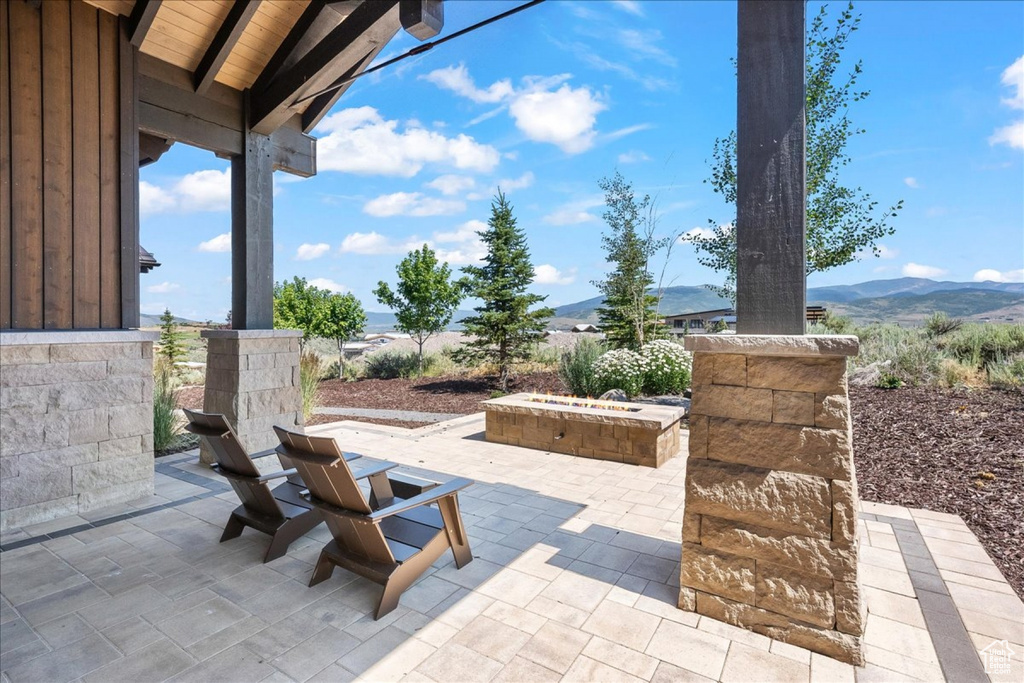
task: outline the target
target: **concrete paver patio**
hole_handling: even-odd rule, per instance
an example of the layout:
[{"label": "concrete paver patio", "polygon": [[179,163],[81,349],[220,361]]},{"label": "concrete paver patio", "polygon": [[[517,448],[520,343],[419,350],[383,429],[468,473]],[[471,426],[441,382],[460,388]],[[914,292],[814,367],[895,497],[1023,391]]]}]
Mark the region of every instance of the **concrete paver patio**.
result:
[{"label": "concrete paver patio", "polygon": [[1024,607],[962,520],[952,515],[867,503],[862,504],[860,573],[869,614],[864,638],[867,666],[859,668],[676,608],[685,468],[683,456],[656,470],[487,443],[482,440],[483,418],[477,415],[413,431],[347,422],[310,428],[310,432],[334,435],[345,449],[478,482],[459,497],[475,560],[460,571],[446,555],[403,596],[399,608],[377,622],[371,615],[380,587],[341,570],[313,589],[306,586],[317,553],[330,536],[322,526],[295,543],[286,557],[261,565],[267,538],[248,529],[240,538],[218,544],[223,524],[238,501],[220,479],[197,464],[194,452],[157,461],[156,496],[127,506],[4,533],[0,561],[0,670],[3,681],[345,681],[349,680],[474,681],[769,681],[984,680],[977,652],[1002,639],[1014,653],[1008,670],[991,680],[1024,681]]}]

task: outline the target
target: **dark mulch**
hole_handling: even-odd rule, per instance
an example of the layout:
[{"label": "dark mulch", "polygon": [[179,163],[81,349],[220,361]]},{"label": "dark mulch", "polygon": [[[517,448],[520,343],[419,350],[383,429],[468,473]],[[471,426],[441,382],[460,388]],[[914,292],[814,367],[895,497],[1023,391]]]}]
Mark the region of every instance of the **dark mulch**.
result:
[{"label": "dark mulch", "polygon": [[380,418],[357,416],[335,415],[315,415],[305,423],[308,425],[317,425],[343,421],[353,421],[366,423],[399,427],[407,429],[414,429],[430,425],[435,423],[427,422],[409,421]]},{"label": "dark mulch", "polygon": [[[438,413],[469,414],[480,411],[479,402],[490,398],[495,388],[495,379],[491,377],[442,377],[438,378],[346,381],[340,380],[327,380],[320,384],[319,404],[323,406],[368,408],[373,409],[420,411]],[[566,393],[565,387],[556,373],[534,373],[518,377],[509,388],[509,392]]]},{"label": "dark mulch", "polygon": [[951,513],[961,516],[976,535],[1017,593],[1024,598],[1024,393],[989,390],[948,390],[928,388],[885,389],[850,387],[853,414],[855,462],[860,496],[865,500]]},{"label": "dark mulch", "polygon": [[192,410],[202,410],[204,401],[204,386],[187,386],[179,389],[175,394],[176,405],[180,408],[186,408]]}]

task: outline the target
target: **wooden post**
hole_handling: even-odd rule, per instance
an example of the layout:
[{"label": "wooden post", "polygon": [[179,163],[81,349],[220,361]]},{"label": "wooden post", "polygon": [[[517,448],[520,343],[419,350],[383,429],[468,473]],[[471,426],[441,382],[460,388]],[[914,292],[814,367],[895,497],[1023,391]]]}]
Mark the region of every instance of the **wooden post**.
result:
[{"label": "wooden post", "polygon": [[119,81],[120,99],[120,210],[121,258],[121,327],[125,329],[139,328],[140,323],[139,211],[139,154],[138,89],[137,65],[138,49],[130,41],[128,20],[121,18],[120,23]]},{"label": "wooden post", "polygon": [[806,301],[805,240],[805,0],[739,0],[738,7],[737,236],[737,331],[741,334],[804,334]]},{"label": "wooden post", "polygon": [[273,145],[270,137],[253,132],[246,121],[242,153],[232,158],[231,170],[232,216],[232,327],[237,330],[273,329]]}]

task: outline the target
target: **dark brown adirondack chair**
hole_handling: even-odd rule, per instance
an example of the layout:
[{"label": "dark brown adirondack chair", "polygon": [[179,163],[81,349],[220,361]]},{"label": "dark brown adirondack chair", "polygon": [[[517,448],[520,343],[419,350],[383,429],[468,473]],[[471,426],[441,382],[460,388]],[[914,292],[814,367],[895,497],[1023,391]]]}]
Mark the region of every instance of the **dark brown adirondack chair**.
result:
[{"label": "dark brown adirondack chair", "polygon": [[[333,438],[305,435],[275,426],[282,445],[277,451],[290,459],[308,487],[312,501],[322,513],[334,539],[322,550],[310,581],[310,586],[329,579],[336,565],[385,586],[375,614],[376,620],[395,609],[403,592],[448,549],[452,550],[457,568],[461,568],[473,559],[458,505],[457,492],[473,484],[471,480],[460,478],[438,485],[405,500],[396,496],[386,473],[397,465],[388,462],[353,472]],[[363,494],[358,482],[368,478],[371,491],[369,497]]]},{"label": "dark brown adirondack chair", "polygon": [[[221,538],[221,542],[235,538],[248,526],[270,535],[272,539],[263,562],[268,562],[284,555],[292,542],[318,525],[323,520],[320,513],[301,493],[306,487],[294,468],[262,475],[253,461],[276,453],[274,449],[252,454],[248,454],[224,415],[184,409],[189,422],[184,429],[201,437],[213,453],[217,462],[211,468],[227,479],[242,503],[232,513]],[[284,478],[284,482],[271,489],[268,482]],[[290,468],[290,463],[281,458],[282,466]],[[349,454],[350,460],[361,456]]]}]

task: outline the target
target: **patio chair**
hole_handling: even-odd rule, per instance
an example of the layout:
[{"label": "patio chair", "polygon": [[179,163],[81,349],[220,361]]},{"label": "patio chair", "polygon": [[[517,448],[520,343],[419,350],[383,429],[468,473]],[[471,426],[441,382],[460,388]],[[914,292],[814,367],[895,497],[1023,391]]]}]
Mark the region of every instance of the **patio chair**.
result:
[{"label": "patio chair", "polygon": [[[334,539],[322,550],[309,584],[313,586],[329,578],[336,565],[385,586],[375,613],[376,620],[396,609],[402,593],[448,549],[452,550],[456,566],[460,569],[473,559],[458,505],[458,492],[472,484],[471,480],[459,478],[437,485],[406,500],[395,495],[387,474],[396,464],[386,462],[353,472],[333,438],[309,436],[275,426],[282,445],[278,451],[290,459],[308,487],[312,502],[322,513]],[[358,482],[362,479],[369,479],[371,495],[365,495]]]},{"label": "patio chair", "polygon": [[[247,526],[270,535],[272,539],[263,561],[268,562],[283,556],[292,542],[314,528],[323,520],[318,510],[302,495],[305,485],[286,459],[281,457],[282,471],[261,473],[253,461],[276,454],[272,449],[249,455],[224,415],[184,409],[189,422],[184,429],[199,436],[213,452],[216,462],[211,466],[214,471],[227,479],[242,503],[232,513],[224,529],[220,543],[238,537]],[[271,489],[268,482],[283,478],[284,482]],[[348,454],[349,459],[359,458],[357,454]]]}]

